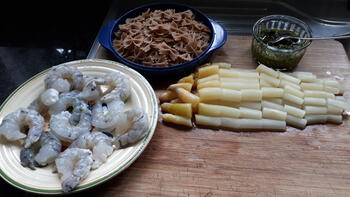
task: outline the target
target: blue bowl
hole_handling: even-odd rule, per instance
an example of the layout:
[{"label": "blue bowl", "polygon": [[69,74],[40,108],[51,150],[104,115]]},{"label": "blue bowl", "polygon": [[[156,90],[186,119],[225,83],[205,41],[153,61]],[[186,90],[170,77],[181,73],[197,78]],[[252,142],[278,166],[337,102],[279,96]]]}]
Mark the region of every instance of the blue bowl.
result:
[{"label": "blue bowl", "polygon": [[[103,27],[99,33],[98,38],[101,45],[113,53],[117,60],[126,65],[138,71],[142,74],[146,76],[174,76],[183,75],[191,71],[196,67],[202,64],[207,61],[212,52],[223,46],[226,41],[227,37],[227,33],[223,26],[215,21],[209,18],[197,9],[184,5],[180,4],[170,3],[155,3],[153,4],[144,5],[128,12],[119,18],[109,23]],[[189,9],[196,15],[196,20],[201,22],[205,25],[211,30],[211,34],[210,43],[207,49],[203,53],[192,60],[181,64],[162,67],[155,67],[138,64],[134,62],[128,60],[120,55],[113,47],[113,41],[115,37],[114,32],[118,32],[120,24],[125,24],[125,20],[128,18],[132,18],[136,17],[140,15],[147,10],[148,8],[152,11],[158,9],[162,10],[169,9],[175,9],[176,12],[181,12]]]}]

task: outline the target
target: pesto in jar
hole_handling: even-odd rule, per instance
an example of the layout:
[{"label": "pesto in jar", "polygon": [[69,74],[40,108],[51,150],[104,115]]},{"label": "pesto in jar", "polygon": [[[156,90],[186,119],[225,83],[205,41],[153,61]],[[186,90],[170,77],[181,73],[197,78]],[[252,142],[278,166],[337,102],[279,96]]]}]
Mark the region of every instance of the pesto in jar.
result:
[{"label": "pesto in jar", "polygon": [[[262,30],[258,33],[257,37],[259,37],[262,41],[257,41],[254,37],[252,44],[252,51],[253,57],[257,62],[276,69],[281,70],[290,70],[294,69],[301,59],[305,52],[305,49],[297,50],[300,48],[302,48],[305,43],[297,39],[285,39],[277,43],[273,43],[274,40],[281,36],[285,36],[285,35],[298,37],[299,35],[293,32],[285,30],[277,29],[270,29],[266,30]],[[266,47],[267,44],[270,47]],[[263,42],[264,44],[260,43]]]},{"label": "pesto in jar", "polygon": [[293,49],[297,48],[301,46],[301,43],[299,39],[295,39],[291,38],[284,39],[276,43],[273,43],[273,41],[282,36],[289,36],[298,37],[299,35],[293,32],[285,30],[275,29],[270,29],[268,30],[262,30],[259,34],[259,35],[263,42],[268,45],[279,49]]}]

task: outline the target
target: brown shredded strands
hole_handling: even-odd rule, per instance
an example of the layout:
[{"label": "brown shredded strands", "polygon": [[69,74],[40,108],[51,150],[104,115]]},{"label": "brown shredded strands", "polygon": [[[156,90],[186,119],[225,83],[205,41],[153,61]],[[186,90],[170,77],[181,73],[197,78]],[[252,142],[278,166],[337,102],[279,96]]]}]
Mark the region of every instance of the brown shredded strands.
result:
[{"label": "brown shredded strands", "polygon": [[195,16],[191,10],[176,13],[174,9],[160,10],[156,10],[151,13],[149,8],[147,11],[136,17],[126,19],[126,23],[119,26],[119,31],[115,33],[116,37],[113,41],[113,46],[118,53],[125,58],[133,62],[144,65],[153,66],[166,66],[175,65],[187,62],[200,55],[209,46],[210,33],[210,29],[203,24],[195,20]]}]

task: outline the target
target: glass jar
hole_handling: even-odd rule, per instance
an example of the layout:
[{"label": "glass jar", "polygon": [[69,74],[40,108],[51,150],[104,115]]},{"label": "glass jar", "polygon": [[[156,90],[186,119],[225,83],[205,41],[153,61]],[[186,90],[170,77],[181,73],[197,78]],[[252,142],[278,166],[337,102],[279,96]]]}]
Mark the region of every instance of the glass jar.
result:
[{"label": "glass jar", "polygon": [[253,29],[252,52],[253,57],[258,64],[263,64],[269,67],[279,70],[286,71],[290,71],[294,69],[298,64],[303,56],[305,52],[307,47],[311,44],[311,40],[290,40],[292,39],[282,41],[277,44],[271,44],[267,38],[267,35],[272,40],[277,37],[283,35],[289,35],[297,37],[312,37],[312,32],[310,28],[307,24],[300,20],[296,18],[290,16],[280,15],[270,15],[260,19],[254,24]]}]

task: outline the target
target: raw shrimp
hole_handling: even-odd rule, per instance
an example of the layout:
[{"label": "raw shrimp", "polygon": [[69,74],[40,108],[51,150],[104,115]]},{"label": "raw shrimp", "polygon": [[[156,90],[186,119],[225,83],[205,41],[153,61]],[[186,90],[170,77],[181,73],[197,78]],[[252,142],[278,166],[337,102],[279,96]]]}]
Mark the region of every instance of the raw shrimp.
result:
[{"label": "raw shrimp", "polygon": [[93,106],[92,115],[92,125],[97,129],[95,130],[106,131],[112,131],[116,126],[119,122],[123,122],[123,119],[127,119],[124,113],[125,103],[119,100],[114,100],[111,102],[106,104],[106,106],[103,106],[101,102],[99,101]]},{"label": "raw shrimp", "polygon": [[27,166],[33,170],[35,170],[35,166],[45,166],[50,163],[54,162],[54,161],[61,151],[61,142],[58,140],[59,139],[49,132],[44,132],[41,136],[38,142],[35,143],[30,146],[32,147],[26,148],[22,147],[20,154],[20,159],[22,166]]},{"label": "raw shrimp", "polygon": [[56,89],[50,88],[48,89],[47,89],[39,96],[40,100],[44,105],[49,106],[50,106],[56,103],[59,99],[59,93]]},{"label": "raw shrimp", "polygon": [[20,157],[21,165],[25,167],[29,167],[30,169],[35,170],[35,163],[34,156],[35,152],[34,154],[34,149],[30,147],[29,148],[25,148],[23,146],[20,152]]},{"label": "raw shrimp", "polygon": [[[3,135],[6,139],[10,141],[14,141],[26,138],[24,142],[24,148],[28,148],[34,143],[39,140],[44,128],[44,118],[36,111],[31,109],[23,108],[19,108],[18,110],[12,113],[7,115],[3,120],[0,126],[0,136]],[[28,129],[29,128],[27,136],[24,132]]]},{"label": "raw shrimp", "polygon": [[[69,120],[72,125],[76,125],[78,124],[80,120],[81,114],[83,111],[87,110],[91,111],[88,108],[88,105],[84,102],[80,100],[78,100],[78,101],[74,103],[73,108],[73,110],[71,114],[71,118]],[[91,112],[90,111],[90,113],[91,116]]]},{"label": "raw shrimp", "polygon": [[92,169],[96,169],[97,168],[106,161],[108,157],[112,154],[114,148],[120,148],[113,145],[116,143],[116,139],[112,136],[111,137],[106,134],[102,132],[96,131],[92,131],[94,132],[84,134],[82,135],[69,146],[69,148],[79,148],[88,149],[92,151],[92,157],[94,161],[92,165]]},{"label": "raw shrimp", "polygon": [[28,108],[31,109],[35,110],[41,114],[42,115],[46,115],[47,111],[48,113],[49,106],[50,106],[56,103],[59,99],[59,92],[56,90],[51,88],[46,90],[42,93],[40,95],[37,99],[32,102]]},{"label": "raw shrimp", "polygon": [[147,134],[148,128],[148,118],[146,113],[141,109],[131,109],[125,112],[127,116],[127,122],[123,124],[128,124],[129,128],[128,131],[119,137],[117,139],[121,147],[123,147],[127,145],[132,144],[143,138]]},{"label": "raw shrimp", "polygon": [[54,162],[56,158],[59,154],[61,151],[61,143],[59,139],[54,135],[50,132],[44,132],[41,136],[37,144],[40,148],[38,153],[35,156],[35,162],[40,166],[45,166],[50,163]]},{"label": "raw shrimp", "polygon": [[105,82],[104,85],[108,85],[109,87],[105,94],[101,99],[102,102],[108,103],[112,101],[113,100],[122,100],[124,103],[126,100],[130,95],[131,91],[130,80],[124,75],[118,72],[114,72],[112,73],[106,74],[104,77]]},{"label": "raw shrimp", "polygon": [[61,93],[58,100],[55,104],[51,105],[49,111],[48,111],[50,115],[59,113],[63,111],[65,111],[70,107],[74,107],[72,106],[76,103],[74,102],[78,102],[78,96],[80,92],[76,90],[74,90],[70,92]]},{"label": "raw shrimp", "polygon": [[103,78],[91,77],[86,76],[88,77],[84,77],[84,86],[82,91],[79,95],[79,98],[84,100],[87,101],[92,101],[96,100],[101,96],[102,92],[102,91],[99,85],[101,85],[105,82]]},{"label": "raw shrimp", "polygon": [[68,110],[69,108],[73,108],[71,116],[69,120],[71,124],[75,125],[79,122],[81,113],[86,107],[87,109],[87,104],[83,101],[78,98],[78,96],[80,92],[75,90],[74,91],[63,93],[59,96],[59,100],[53,105],[50,108],[48,112],[51,115],[60,113],[60,112]]},{"label": "raw shrimp", "polygon": [[51,132],[59,139],[63,141],[71,142],[78,138],[81,135],[90,131],[91,129],[91,111],[86,107],[82,109],[80,116],[79,122],[75,125],[70,123],[70,119],[72,115],[68,111],[64,111],[60,113],[52,115],[50,121]]},{"label": "raw shrimp", "polygon": [[68,192],[72,190],[83,180],[89,175],[92,164],[93,164],[92,153],[91,151],[87,149],[74,148],[70,148],[59,154],[55,161],[56,167],[62,182],[61,184],[63,192]]},{"label": "raw shrimp", "polygon": [[81,90],[83,83],[83,74],[75,67],[70,66],[66,65],[57,65],[59,66],[55,66],[50,70],[45,78],[45,81],[44,81],[46,89],[51,88],[55,89],[59,92],[67,92],[72,90],[73,89]]}]

